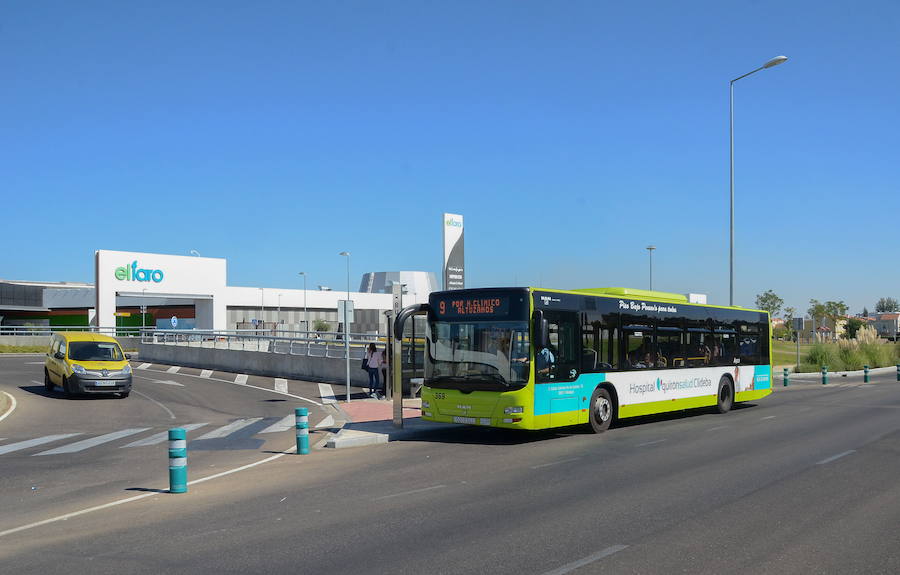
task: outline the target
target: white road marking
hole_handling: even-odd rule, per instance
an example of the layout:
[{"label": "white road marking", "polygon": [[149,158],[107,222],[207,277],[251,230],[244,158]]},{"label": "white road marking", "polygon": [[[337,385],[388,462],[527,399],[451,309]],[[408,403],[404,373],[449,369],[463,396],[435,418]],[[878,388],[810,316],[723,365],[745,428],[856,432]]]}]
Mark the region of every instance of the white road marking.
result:
[{"label": "white road marking", "polygon": [[420,493],[434,490],[439,489],[446,487],[447,485],[441,484],[433,486],[420,489],[403,492],[379,497],[375,498],[375,501],[393,498],[408,495]]},{"label": "white road marking", "polygon": [[143,370],[145,370],[149,368],[152,364],[150,363],[140,363],[142,364],[138,365],[136,369]]},{"label": "white road marking", "polygon": [[335,423],[334,419],[331,415],[327,415],[320,423],[315,426],[316,429],[334,427]]},{"label": "white road marking", "polygon": [[286,379],[282,378],[275,378],[274,383],[274,388],[276,392],[283,393],[288,393],[288,383]]},{"label": "white road marking", "polygon": [[777,417],[773,415],[772,416],[768,416],[764,417],[761,418],[761,422],[763,420],[773,419]]},{"label": "white road marking", "polygon": [[256,418],[240,419],[229,424],[213,430],[195,439],[195,440],[199,440],[219,438],[229,435],[262,419],[260,416]]},{"label": "white road marking", "polygon": [[248,379],[248,375],[244,374],[237,374],[234,381],[235,384],[244,385],[247,383]]},{"label": "white road marking", "polygon": [[184,387],[184,384],[179,383],[171,380],[151,380],[157,383],[169,385]]},{"label": "white road marking", "polygon": [[6,395],[10,399],[11,403],[10,409],[4,414],[0,416],[0,421],[3,421],[7,417],[15,410],[17,406],[17,402],[14,396],[6,391],[1,392]]},{"label": "white road marking", "polygon": [[[88,508],[25,525],[3,531],[0,531],[0,537],[56,522],[65,520],[96,511],[105,509],[159,495],[159,493],[152,492],[142,494],[127,498]],[[282,452],[252,463],[206,477],[190,481],[186,484],[189,486],[232,474],[275,460],[296,451],[296,444],[290,448]]]},{"label": "white road marking", "polygon": [[73,453],[77,452],[128,436],[143,432],[152,428],[132,428],[106,434],[96,437],[80,441],[53,449],[35,454],[35,456],[63,454],[64,453]]},{"label": "white road marking", "polygon": [[530,467],[532,469],[537,469],[575,461],[581,459],[579,456],[575,458],[567,459],[538,465]]},{"label": "white road marking", "polygon": [[614,545],[577,561],[570,563],[559,568],[545,573],[542,575],[564,575],[582,567],[618,552],[627,548],[627,545]]},{"label": "white road marking", "polygon": [[333,404],[337,402],[332,386],[329,384],[319,383],[318,385],[321,399],[323,404]]},{"label": "white road marking", "polygon": [[39,438],[18,442],[0,447],[0,455],[52,442],[80,435],[80,433],[73,433],[69,434],[61,434],[46,436]]},{"label": "white road marking", "polygon": [[[144,446],[155,445],[163,442],[168,439],[168,430],[155,434],[143,439],[121,446],[121,448],[126,448]],[[178,426],[186,431],[191,431],[209,424],[207,423],[195,423],[180,426]]]},{"label": "white road marking", "polygon": [[204,378],[210,378],[213,373],[213,370],[209,370],[203,369],[205,370],[202,370],[199,377]]},{"label": "white road marking", "polygon": [[639,444],[635,447],[640,447],[652,445],[660,443],[667,441],[667,439],[661,439],[659,440],[658,440],[647,442],[640,444]]},{"label": "white road marking", "polygon": [[829,463],[843,457],[852,454],[857,450],[849,450],[844,452],[843,452],[818,462],[817,461],[817,465],[821,465]]},{"label": "white road marking", "polygon": [[171,366],[165,371],[168,373],[178,373],[179,369],[180,371],[180,366]]},{"label": "white road marking", "polygon": [[295,414],[291,414],[286,416],[282,419],[259,432],[260,433],[269,433],[282,432],[295,427]]},{"label": "white road marking", "polygon": [[37,362],[26,362],[26,365],[44,365],[45,363],[44,361],[41,361]]},{"label": "white road marking", "polygon": [[716,426],[718,427],[714,427],[707,430],[705,431],[710,432],[725,429],[728,427],[726,426]]},{"label": "white road marking", "polygon": [[[162,403],[150,397],[145,394],[140,392],[133,388],[132,387],[132,392],[138,395],[147,399],[156,404],[168,413],[170,419],[176,419],[174,413]],[[156,381],[149,378],[142,378],[145,379],[151,379],[152,381]],[[136,377],[142,377],[141,375]]]}]

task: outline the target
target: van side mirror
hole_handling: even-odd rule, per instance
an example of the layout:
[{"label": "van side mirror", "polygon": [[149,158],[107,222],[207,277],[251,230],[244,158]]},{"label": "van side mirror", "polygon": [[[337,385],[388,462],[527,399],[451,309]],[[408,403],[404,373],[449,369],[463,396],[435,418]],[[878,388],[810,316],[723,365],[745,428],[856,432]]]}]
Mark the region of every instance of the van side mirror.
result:
[{"label": "van side mirror", "polygon": [[132,357],[132,355],[128,353],[125,353],[124,355],[126,360],[130,360]]},{"label": "van side mirror", "polygon": [[65,356],[63,352],[57,351],[54,355],[55,358],[58,359],[64,359]]},{"label": "van side mirror", "polygon": [[535,349],[539,350],[545,348],[549,347],[549,328],[547,319],[544,316],[542,310],[535,310],[533,318],[534,326]]}]

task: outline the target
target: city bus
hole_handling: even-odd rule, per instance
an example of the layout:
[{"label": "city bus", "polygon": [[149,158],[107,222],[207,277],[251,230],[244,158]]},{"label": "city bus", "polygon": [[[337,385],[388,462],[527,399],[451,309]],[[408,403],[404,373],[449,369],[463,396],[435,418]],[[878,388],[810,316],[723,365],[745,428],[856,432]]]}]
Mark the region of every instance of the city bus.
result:
[{"label": "city bus", "polygon": [[425,377],[421,393],[423,420],[529,430],[545,429],[584,424],[596,433],[603,432],[617,419],[712,406],[723,414],[737,402],[759,400],[772,392],[770,321],[766,311],[691,303],[686,295],[625,288],[603,288],[566,291],[536,288],[486,288],[434,292],[419,310],[427,314]]}]

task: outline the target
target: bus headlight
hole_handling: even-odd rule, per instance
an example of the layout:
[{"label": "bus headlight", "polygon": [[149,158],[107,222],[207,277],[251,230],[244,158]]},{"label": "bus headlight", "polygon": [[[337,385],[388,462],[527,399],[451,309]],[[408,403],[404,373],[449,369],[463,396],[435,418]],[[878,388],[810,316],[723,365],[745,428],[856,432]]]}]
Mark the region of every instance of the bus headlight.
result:
[{"label": "bus headlight", "polygon": [[504,413],[507,414],[520,414],[524,412],[524,408],[521,406],[514,406],[512,407],[508,407],[504,408]]},{"label": "bus headlight", "polygon": [[423,412],[424,416],[428,417],[432,417],[432,413],[428,411],[425,411]]},{"label": "bus headlight", "polygon": [[427,409],[430,408],[430,402],[422,399],[421,406],[423,409]]}]

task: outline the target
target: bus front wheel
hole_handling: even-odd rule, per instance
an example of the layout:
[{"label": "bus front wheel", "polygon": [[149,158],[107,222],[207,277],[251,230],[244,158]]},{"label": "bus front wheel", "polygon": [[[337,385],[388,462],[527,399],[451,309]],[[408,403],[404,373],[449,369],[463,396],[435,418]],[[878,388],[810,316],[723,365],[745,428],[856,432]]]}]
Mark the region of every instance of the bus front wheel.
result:
[{"label": "bus front wheel", "polygon": [[717,411],[723,414],[728,412],[733,407],[734,395],[733,386],[730,379],[726,376],[722,376],[718,385],[717,404]]},{"label": "bus front wheel", "polygon": [[609,429],[613,419],[614,407],[609,391],[601,387],[597,387],[594,391],[591,397],[590,410],[590,422],[591,428],[594,433],[601,433]]}]

